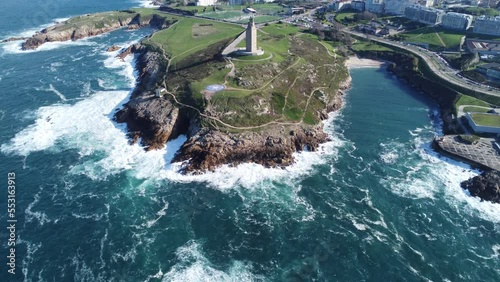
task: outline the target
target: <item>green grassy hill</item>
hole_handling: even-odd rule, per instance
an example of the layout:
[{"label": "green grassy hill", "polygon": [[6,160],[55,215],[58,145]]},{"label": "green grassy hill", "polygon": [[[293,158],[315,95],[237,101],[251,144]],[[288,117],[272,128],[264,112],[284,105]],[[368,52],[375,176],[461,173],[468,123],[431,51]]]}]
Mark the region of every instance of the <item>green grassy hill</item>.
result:
[{"label": "green grassy hill", "polygon": [[[344,58],[333,53],[333,46],[319,42],[315,35],[301,33],[298,28],[287,24],[276,24],[263,27],[258,33],[258,46],[264,50],[264,55],[252,57],[242,57],[234,56],[231,60],[221,58],[219,54],[243,29],[239,26],[190,18],[179,18],[179,22],[167,30],[158,32],[147,41],[161,45],[174,62],[171,66],[166,83],[168,91],[178,100],[195,107],[202,117],[202,125],[230,131],[258,130],[269,125],[282,125],[293,124],[316,125],[320,120],[320,113],[335,101],[341,83],[349,76],[344,63]],[[207,91],[206,87],[212,84],[224,85],[225,89],[215,93]]]},{"label": "green grassy hill", "polygon": [[458,31],[434,27],[425,27],[417,29],[406,32],[400,34],[403,38],[404,41],[413,42],[423,43],[427,43],[431,49],[448,49],[458,47],[461,41],[461,39],[465,34],[465,33]]},{"label": "green grassy hill", "polygon": [[236,25],[192,18],[178,17],[178,22],[169,28],[156,33],[149,39],[143,42],[145,43],[152,42],[161,45],[163,49],[171,59],[173,64],[189,56],[194,53],[222,40],[234,38],[244,30],[242,27]]}]

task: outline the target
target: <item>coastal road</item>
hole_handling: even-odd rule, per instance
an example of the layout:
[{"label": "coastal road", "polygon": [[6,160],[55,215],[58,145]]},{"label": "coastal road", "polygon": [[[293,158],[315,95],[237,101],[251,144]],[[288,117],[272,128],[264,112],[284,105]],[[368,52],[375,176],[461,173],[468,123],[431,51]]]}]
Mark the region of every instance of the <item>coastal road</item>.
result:
[{"label": "coastal road", "polygon": [[361,33],[345,28],[343,31],[352,35],[369,39],[369,40],[404,49],[422,58],[429,66],[434,73],[443,79],[448,81],[454,85],[466,88],[474,92],[484,94],[490,96],[500,97],[500,90],[481,84],[476,83],[457,76],[458,72],[447,65],[444,60],[434,53],[418,47],[404,44],[397,42]]}]

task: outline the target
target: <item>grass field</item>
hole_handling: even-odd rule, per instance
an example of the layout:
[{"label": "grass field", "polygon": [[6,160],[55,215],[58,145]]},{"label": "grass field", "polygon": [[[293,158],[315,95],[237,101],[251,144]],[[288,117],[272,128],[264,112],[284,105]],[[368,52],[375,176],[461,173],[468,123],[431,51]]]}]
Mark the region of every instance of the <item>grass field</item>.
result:
[{"label": "grass field", "polygon": [[[341,81],[346,80],[348,73],[341,56],[337,57],[328,52],[334,49],[326,43],[321,44],[315,35],[301,33],[298,27],[287,24],[272,24],[262,27],[258,33],[257,44],[265,53],[261,56],[236,57],[232,60],[222,60],[216,56],[230,40],[231,36],[236,37],[243,29],[239,26],[189,18],[179,18],[179,22],[172,26],[167,30],[158,32],[150,40],[161,45],[176,62],[171,68],[166,83],[166,88],[179,99],[194,106],[202,113],[206,110],[209,116],[202,116],[202,125],[235,132],[243,130],[260,130],[261,126],[266,127],[278,123],[282,124],[297,123],[305,125],[316,125],[320,120],[320,113],[337,93]],[[224,85],[225,89],[214,93],[206,91],[206,85],[219,84]],[[218,40],[216,44],[211,43]]]},{"label": "grass field", "polygon": [[340,12],[335,15],[335,19],[336,21],[344,24],[351,23],[354,19],[354,15],[356,15],[356,13],[354,12]]},{"label": "grass field", "polygon": [[461,95],[460,97],[455,104],[455,107],[458,108],[461,106],[468,105],[472,105],[486,107],[490,107],[491,105],[486,102],[470,96],[465,95]]},{"label": "grass field", "polygon": [[352,45],[352,49],[356,51],[393,51],[391,48],[378,44],[374,42],[360,41],[358,41]]},{"label": "grass field", "polygon": [[471,114],[471,116],[474,121],[477,125],[485,126],[500,127],[500,117],[499,115],[491,114],[486,114],[478,113],[476,114]]},{"label": "grass field", "polygon": [[481,107],[469,106],[465,106],[463,109],[464,112],[469,112],[474,113],[472,112],[483,113],[487,113],[490,109],[483,108]]},{"label": "grass field", "polygon": [[179,21],[168,29],[157,32],[151,38],[146,40],[145,42],[150,41],[160,44],[168,55],[172,58],[172,62],[178,61],[188,56],[193,53],[203,49],[209,45],[236,36],[244,30],[240,26],[224,23],[209,21],[201,19],[187,18],[179,18]]},{"label": "grass field", "polygon": [[241,5],[220,5],[217,10],[214,11],[213,7],[192,6],[180,7],[175,7],[178,9],[187,10],[191,11],[196,10],[198,16],[238,23],[244,23],[248,22],[249,13],[244,12],[244,8],[250,7],[256,10],[255,20],[256,24],[279,19],[284,15],[288,13],[288,10],[278,4],[270,3],[268,4],[254,4],[249,6]]},{"label": "grass field", "polygon": [[425,43],[429,44],[430,48],[434,49],[439,48],[453,48],[459,46],[461,39],[465,34],[461,32],[439,28],[431,27],[425,27],[406,32],[400,34],[404,39],[405,41],[412,42]]}]

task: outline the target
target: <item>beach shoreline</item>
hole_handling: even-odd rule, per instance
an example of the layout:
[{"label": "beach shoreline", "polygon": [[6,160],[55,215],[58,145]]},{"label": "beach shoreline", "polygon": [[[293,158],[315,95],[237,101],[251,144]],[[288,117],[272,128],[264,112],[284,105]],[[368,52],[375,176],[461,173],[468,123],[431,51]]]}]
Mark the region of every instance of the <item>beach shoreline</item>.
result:
[{"label": "beach shoreline", "polygon": [[346,61],[346,65],[349,69],[358,68],[379,68],[385,65],[387,62],[375,60],[370,59],[360,58],[356,56],[350,56]]}]

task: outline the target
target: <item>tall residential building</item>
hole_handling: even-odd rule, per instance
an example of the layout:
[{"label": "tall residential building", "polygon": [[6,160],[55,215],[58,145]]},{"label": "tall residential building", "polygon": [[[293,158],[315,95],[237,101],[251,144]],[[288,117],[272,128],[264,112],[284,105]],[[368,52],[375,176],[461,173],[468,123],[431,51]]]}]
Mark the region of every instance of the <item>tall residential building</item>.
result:
[{"label": "tall residential building", "polygon": [[444,11],[437,9],[423,6],[419,5],[411,5],[405,8],[405,17],[422,23],[431,24],[436,25],[434,24],[439,24],[442,20],[442,16],[445,14]]},{"label": "tall residential building", "polygon": [[351,2],[351,8],[362,12],[365,11],[365,1],[355,0]]},{"label": "tall residential building", "polygon": [[464,14],[458,13],[450,12],[443,15],[441,25],[444,27],[454,29],[462,30],[466,30],[471,26],[473,18],[471,15]]},{"label": "tall residential building", "polygon": [[384,0],[366,0],[365,7],[366,10],[370,12],[377,13],[383,13],[384,11]]},{"label": "tall residential building", "polygon": [[500,35],[500,16],[494,17],[489,17],[482,15],[484,16],[481,16],[477,17],[474,23],[474,30],[473,28],[474,33],[478,33],[482,34],[493,35],[497,36]]},{"label": "tall residential building", "polygon": [[400,15],[404,15],[405,8],[413,4],[417,4],[419,0],[384,0],[385,4],[385,13],[387,14]]}]

